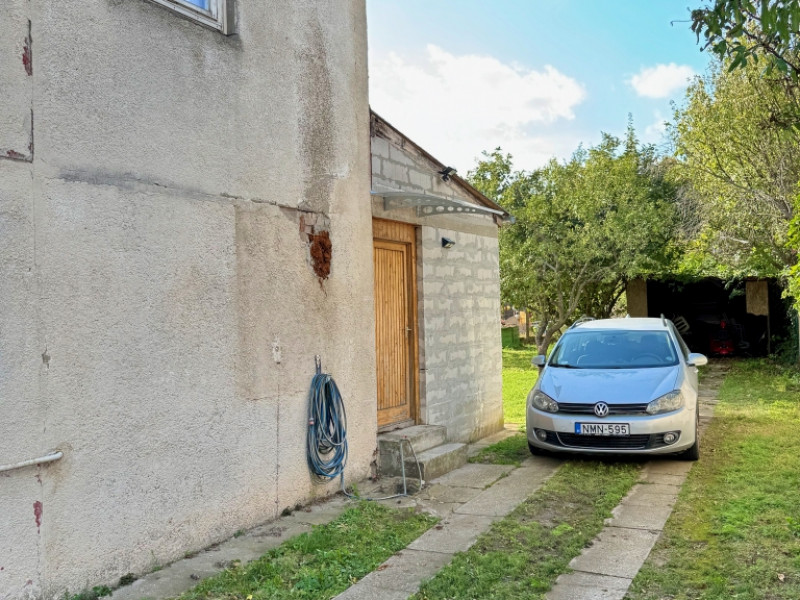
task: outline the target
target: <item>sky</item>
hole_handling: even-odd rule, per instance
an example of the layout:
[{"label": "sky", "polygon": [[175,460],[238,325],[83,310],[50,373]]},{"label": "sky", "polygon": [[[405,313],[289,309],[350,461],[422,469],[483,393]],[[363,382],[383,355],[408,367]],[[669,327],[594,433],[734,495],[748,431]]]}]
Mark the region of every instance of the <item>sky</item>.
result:
[{"label": "sky", "polygon": [[694,0],[367,0],[370,108],[442,162],[455,168],[463,176],[476,165],[482,153],[498,147],[511,155],[516,170],[533,170],[552,158],[567,159],[581,144],[585,147],[599,143],[602,132],[623,136],[631,113],[639,141],[664,146],[663,124],[673,116],[672,102],[682,103],[689,79],[706,71],[711,56],[702,51],[690,29],[689,8],[701,3]]}]

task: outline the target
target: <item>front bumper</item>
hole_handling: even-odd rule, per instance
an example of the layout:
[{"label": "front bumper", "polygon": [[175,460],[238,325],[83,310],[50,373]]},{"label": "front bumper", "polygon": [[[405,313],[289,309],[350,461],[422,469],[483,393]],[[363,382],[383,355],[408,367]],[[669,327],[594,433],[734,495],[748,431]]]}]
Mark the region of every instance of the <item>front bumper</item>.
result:
[{"label": "front bumper", "polygon": [[[689,448],[695,443],[696,427],[696,413],[694,408],[685,407],[679,410],[659,415],[636,416],[632,415],[611,416],[603,419],[598,418],[593,415],[562,415],[544,412],[527,405],[527,437],[530,444],[546,450],[595,454],[666,454],[680,452]],[[627,423],[630,428],[630,436],[595,436],[579,435],[575,433],[575,423]],[[668,432],[679,432],[679,438],[672,444],[665,443],[664,434]],[[536,434],[537,430],[546,432],[546,440],[541,439]]]}]

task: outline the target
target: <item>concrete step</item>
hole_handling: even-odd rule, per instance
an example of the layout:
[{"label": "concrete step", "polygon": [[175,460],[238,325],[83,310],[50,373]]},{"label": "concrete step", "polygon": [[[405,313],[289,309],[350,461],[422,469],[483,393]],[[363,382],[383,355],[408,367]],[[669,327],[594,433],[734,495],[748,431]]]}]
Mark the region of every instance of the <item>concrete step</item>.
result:
[{"label": "concrete step", "polygon": [[380,472],[382,476],[401,476],[401,457],[400,444],[403,442],[402,455],[407,456],[413,454],[408,442],[412,445],[415,452],[419,454],[446,442],[446,427],[433,425],[418,425],[378,435],[378,444],[380,455]]},{"label": "concrete step", "polygon": [[[426,483],[466,464],[468,449],[467,445],[462,443],[451,443],[440,445],[422,452],[417,452],[417,458],[422,471],[422,478]],[[406,476],[415,478],[419,477],[417,463],[412,455],[405,454],[405,461]]]}]

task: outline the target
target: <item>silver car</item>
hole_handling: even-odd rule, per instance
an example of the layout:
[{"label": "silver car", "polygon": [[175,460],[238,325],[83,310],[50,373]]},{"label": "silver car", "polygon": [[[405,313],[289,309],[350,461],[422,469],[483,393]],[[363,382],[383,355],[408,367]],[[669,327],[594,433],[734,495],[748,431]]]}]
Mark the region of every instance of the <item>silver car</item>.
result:
[{"label": "silver car", "polygon": [[562,335],[549,357],[535,356],[532,363],[543,368],[536,384],[528,395],[526,408],[527,434],[530,451],[535,454],[548,450],[599,454],[655,454],[680,453],[683,458],[696,461],[699,457],[698,429],[699,413],[697,367],[707,364],[707,358],[701,354],[691,353],[672,323],[664,318],[626,318],[579,321]]}]

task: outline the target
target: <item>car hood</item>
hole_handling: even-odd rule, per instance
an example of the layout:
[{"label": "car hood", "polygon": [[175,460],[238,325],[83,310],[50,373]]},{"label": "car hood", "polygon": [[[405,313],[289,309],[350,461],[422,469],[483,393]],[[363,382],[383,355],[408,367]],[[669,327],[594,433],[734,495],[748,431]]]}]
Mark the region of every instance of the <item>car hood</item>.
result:
[{"label": "car hood", "polygon": [[540,390],[558,402],[570,402],[583,403],[604,401],[611,403],[641,403],[653,400],[675,389],[681,369],[680,364],[671,367],[632,369],[574,369],[551,367],[545,369],[540,380]]}]

